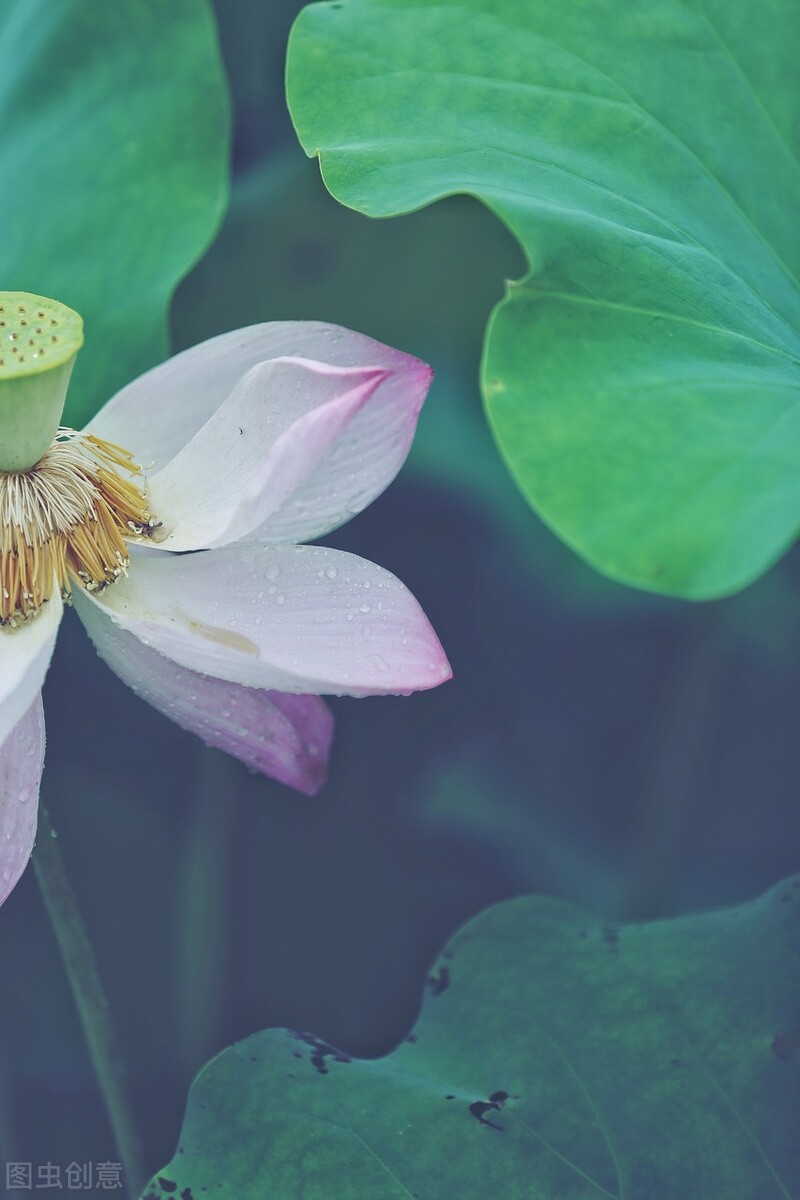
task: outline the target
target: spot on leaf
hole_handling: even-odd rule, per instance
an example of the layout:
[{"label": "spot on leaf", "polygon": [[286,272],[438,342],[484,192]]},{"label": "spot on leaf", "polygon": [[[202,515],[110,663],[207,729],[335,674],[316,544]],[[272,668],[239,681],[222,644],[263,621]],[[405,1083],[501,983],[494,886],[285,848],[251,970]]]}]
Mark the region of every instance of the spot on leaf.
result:
[{"label": "spot on leaf", "polygon": [[447,966],[443,965],[439,967],[438,974],[433,974],[429,977],[427,982],[433,997],[439,997],[450,985],[450,972]]},{"label": "spot on leaf", "polygon": [[775,1036],[771,1045],[773,1052],[778,1059],[784,1062],[800,1065],[800,1029],[795,1029]]}]

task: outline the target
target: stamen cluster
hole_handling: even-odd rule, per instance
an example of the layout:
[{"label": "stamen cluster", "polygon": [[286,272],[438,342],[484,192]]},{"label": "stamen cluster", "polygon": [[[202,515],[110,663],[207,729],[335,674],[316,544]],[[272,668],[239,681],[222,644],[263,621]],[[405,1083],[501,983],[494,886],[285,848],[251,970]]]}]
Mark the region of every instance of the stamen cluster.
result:
[{"label": "stamen cluster", "polygon": [[0,473],[0,626],[14,628],[35,616],[57,588],[68,599],[73,582],[90,591],[100,591],[126,573],[130,564],[126,542],[151,538],[158,526],[148,508],[141,471],[126,450],[94,436],[63,428],[39,462],[25,471]]}]

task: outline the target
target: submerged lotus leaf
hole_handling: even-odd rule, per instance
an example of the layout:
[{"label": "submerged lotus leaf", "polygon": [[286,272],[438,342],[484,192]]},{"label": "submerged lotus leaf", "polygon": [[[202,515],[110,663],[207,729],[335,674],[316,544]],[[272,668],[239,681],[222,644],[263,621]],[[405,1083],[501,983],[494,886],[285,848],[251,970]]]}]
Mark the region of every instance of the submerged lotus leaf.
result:
[{"label": "submerged lotus leaf", "polygon": [[455,937],[431,971],[422,1012],[412,1036],[386,1059],[354,1061],[312,1035],[273,1030],[258,1034],[217,1056],[194,1083],[177,1153],[145,1195],[210,1193],[224,1200],[251,1194],[277,1200],[487,1200],[595,1200],[702,1200],[790,1200],[800,1183],[800,1157],[794,1105],[800,972],[797,933],[800,879],[744,906],[704,915],[621,927],[602,923],[557,900],[531,897],[504,903],[476,918]]}]

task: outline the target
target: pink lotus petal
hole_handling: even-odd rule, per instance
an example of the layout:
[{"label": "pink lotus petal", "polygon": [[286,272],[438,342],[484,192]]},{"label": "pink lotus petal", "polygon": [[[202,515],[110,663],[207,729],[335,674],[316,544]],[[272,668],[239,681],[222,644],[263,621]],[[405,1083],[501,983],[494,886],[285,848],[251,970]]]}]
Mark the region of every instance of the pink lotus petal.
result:
[{"label": "pink lotus petal", "polygon": [[33,850],[37,826],[39,791],[45,752],[45,729],[42,703],[40,693],[0,748],[0,904],[4,903],[23,873]]},{"label": "pink lotus petal", "polygon": [[381,368],[340,368],[293,358],[280,358],[255,366],[242,377],[222,405],[175,458],[149,480],[149,502],[168,532],[158,544],[160,550],[181,551],[218,547],[251,535],[305,481],[356,415],[366,405],[388,373]]},{"label": "pink lotus petal", "polygon": [[333,730],[333,717],[319,696],[287,695],[241,685],[199,673],[170,660],[118,625],[97,605],[79,603],[79,613],[96,648],[110,667],[135,693],[182,728],[200,737],[206,744],[229,753],[251,768],[311,796],[324,784]]},{"label": "pink lotus petal", "polygon": [[130,449],[149,473],[167,465],[220,407],[248,370],[266,361],[288,355],[339,368],[378,368],[389,372],[370,399],[347,423],[346,436],[336,439],[317,464],[255,536],[275,544],[308,541],[330,531],[366,506],[389,485],[406,459],[415,431],[419,413],[433,374],[424,363],[362,335],[339,327],[315,322],[276,322],[249,327],[213,338],[174,357],[134,381],[114,397],[91,423],[88,430]]},{"label": "pink lotus petal", "polygon": [[37,617],[18,628],[0,628],[0,725],[0,747],[20,722],[40,692],[52,655],[63,609],[60,593],[56,590]]},{"label": "pink lotus petal", "polygon": [[266,547],[237,545],[196,554],[178,555],[134,554],[130,574],[94,600],[84,592],[74,598],[80,612],[93,602],[137,637],[176,662],[209,675],[251,686],[296,693],[365,695],[407,693],[436,686],[450,677],[450,668],[436,636],[415,598],[404,585],[386,570],[352,554],[317,546]]},{"label": "pink lotus petal", "polygon": [[397,355],[400,360],[346,427],[344,435],[333,441],[319,463],[265,522],[249,538],[271,544],[286,544],[312,541],[337,528],[363,510],[388,487],[404,463],[415,435],[419,414],[432,380],[432,370],[415,358]]}]

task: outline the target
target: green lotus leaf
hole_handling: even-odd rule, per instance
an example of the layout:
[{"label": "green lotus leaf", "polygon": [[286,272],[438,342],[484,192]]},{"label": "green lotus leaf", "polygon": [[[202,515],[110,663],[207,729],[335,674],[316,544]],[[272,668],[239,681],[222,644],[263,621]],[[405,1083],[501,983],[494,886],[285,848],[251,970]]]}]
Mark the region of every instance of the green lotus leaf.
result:
[{"label": "green lotus leaf", "polygon": [[800,1154],[793,1097],[800,1049],[800,944],[797,937],[800,878],[736,909],[645,924],[608,926],[559,901],[533,897],[503,903],[473,920],[455,937],[432,970],[415,1034],[384,1059],[354,1061],[312,1035],[273,1030],[253,1036],[215,1058],[194,1083],[178,1152],[145,1193],[150,1200],[165,1194],[288,1200],[480,1200],[495,1196],[508,1200],[709,1200],[792,1200],[800,1186]]},{"label": "green lotus leaf", "polygon": [[68,401],[67,420],[80,427],[114,391],[167,354],[167,308],[174,288],[208,244],[219,223],[227,197],[228,101],[212,15],[206,0],[16,0],[6,0],[0,11],[0,53],[4,66],[0,92],[0,229],[0,275],[2,287],[51,297],[80,312],[85,322],[86,343],[77,360]]},{"label": "green lotus leaf", "polygon": [[695,598],[724,595],[752,581],[793,542],[800,519],[799,224],[796,218],[800,94],[795,81],[794,48],[800,35],[800,8],[789,0],[655,0],[628,5],[612,0],[461,0],[438,6],[423,0],[339,0],[306,8],[292,30],[287,96],[305,151],[319,156],[326,185],[341,202],[376,217],[408,212],[455,191],[475,194],[507,224],[525,251],[530,269],[494,311],[486,337],[482,382],[489,419],[512,473],[529,501],[560,536],[606,574],[643,588]]}]

